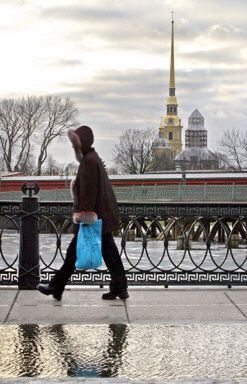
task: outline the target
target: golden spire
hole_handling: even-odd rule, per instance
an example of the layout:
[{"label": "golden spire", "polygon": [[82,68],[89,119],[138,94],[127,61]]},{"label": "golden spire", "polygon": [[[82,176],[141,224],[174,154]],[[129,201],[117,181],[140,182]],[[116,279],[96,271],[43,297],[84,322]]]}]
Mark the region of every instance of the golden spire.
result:
[{"label": "golden spire", "polygon": [[167,115],[177,115],[177,101],[175,93],[175,75],[174,56],[174,27],[173,10],[172,13],[172,19],[171,21],[172,25],[171,44],[171,49],[170,66],[170,70],[169,89],[169,95],[167,99]]},{"label": "golden spire", "polygon": [[172,10],[172,21],[171,19],[172,27],[171,44],[171,48],[170,67],[170,73],[169,90],[169,95],[171,96],[175,96],[175,77],[174,58],[174,24],[173,13],[174,13]]},{"label": "golden spire", "polygon": [[182,129],[181,120],[178,115],[177,112],[178,105],[176,96],[175,95],[175,77],[174,54],[174,27],[173,10],[172,15],[171,21],[172,25],[171,36],[171,46],[170,67],[169,90],[169,94],[166,105],[167,109],[167,113],[163,117],[159,129],[159,137],[163,138],[169,142],[171,152],[177,154],[181,152],[182,148],[182,144],[181,133]]}]

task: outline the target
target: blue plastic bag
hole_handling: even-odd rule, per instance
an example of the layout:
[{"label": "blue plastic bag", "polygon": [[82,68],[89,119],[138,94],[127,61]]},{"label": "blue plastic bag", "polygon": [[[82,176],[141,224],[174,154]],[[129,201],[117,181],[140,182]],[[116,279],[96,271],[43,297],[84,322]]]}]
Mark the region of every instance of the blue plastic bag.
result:
[{"label": "blue plastic bag", "polygon": [[91,269],[95,269],[102,265],[102,253],[101,249],[102,241],[102,220],[100,219],[95,222],[91,224],[80,223],[80,226],[77,238],[76,251],[76,261],[75,265],[76,269],[82,270]]}]

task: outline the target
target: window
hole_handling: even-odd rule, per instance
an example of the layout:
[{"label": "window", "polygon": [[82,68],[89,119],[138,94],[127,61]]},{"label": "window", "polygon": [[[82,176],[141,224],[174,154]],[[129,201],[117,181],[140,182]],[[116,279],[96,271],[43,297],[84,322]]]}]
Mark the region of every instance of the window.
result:
[{"label": "window", "polygon": [[169,140],[173,140],[173,132],[169,132],[168,138]]}]

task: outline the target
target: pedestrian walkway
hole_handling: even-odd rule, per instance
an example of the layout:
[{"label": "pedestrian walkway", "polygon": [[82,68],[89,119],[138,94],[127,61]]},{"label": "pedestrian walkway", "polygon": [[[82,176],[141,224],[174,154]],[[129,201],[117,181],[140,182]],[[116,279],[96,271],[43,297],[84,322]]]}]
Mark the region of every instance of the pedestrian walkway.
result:
[{"label": "pedestrian walkway", "polygon": [[232,288],[234,289],[218,288],[129,288],[130,298],[125,303],[119,300],[109,301],[102,300],[100,295],[107,289],[74,287],[65,291],[62,302],[58,302],[50,296],[45,296],[34,290],[19,290],[11,288],[0,288],[0,384],[50,384],[55,383],[80,384],[247,384],[246,362],[247,350],[247,288]]},{"label": "pedestrian walkway", "polygon": [[107,290],[98,288],[66,289],[62,301],[58,302],[50,296],[45,296],[34,290],[24,290],[8,289],[0,288],[0,324],[24,324],[33,323],[42,325],[61,324],[147,324],[194,323],[201,322],[205,323],[218,322],[247,322],[247,289],[241,288],[228,289],[220,288],[207,289],[203,288],[167,288],[129,288],[130,297],[125,303],[119,300],[109,301],[102,300],[100,295]]}]

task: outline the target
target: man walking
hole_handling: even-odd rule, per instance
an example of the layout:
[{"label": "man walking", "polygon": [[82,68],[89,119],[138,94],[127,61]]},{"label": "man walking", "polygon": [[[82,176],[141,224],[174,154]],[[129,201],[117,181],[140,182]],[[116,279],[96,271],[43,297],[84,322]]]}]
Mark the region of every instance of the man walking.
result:
[{"label": "man walking", "polygon": [[67,250],[66,257],[63,266],[56,273],[49,284],[38,284],[38,290],[45,295],[52,294],[55,299],[61,300],[65,286],[75,269],[77,236],[79,229],[79,221],[90,224],[98,219],[102,219],[102,255],[111,276],[110,291],[102,295],[102,299],[108,300],[112,300],[118,297],[122,300],[126,300],[129,297],[127,289],[127,281],[123,265],[116,245],[112,233],[119,227],[117,202],[113,190],[102,161],[93,147],[94,137],[91,128],[87,126],[81,126],[75,130],[69,129],[68,136],[73,146],[77,161],[80,163],[78,169],[75,181],[72,188],[74,198],[73,207],[73,220],[75,224],[75,234]]}]

